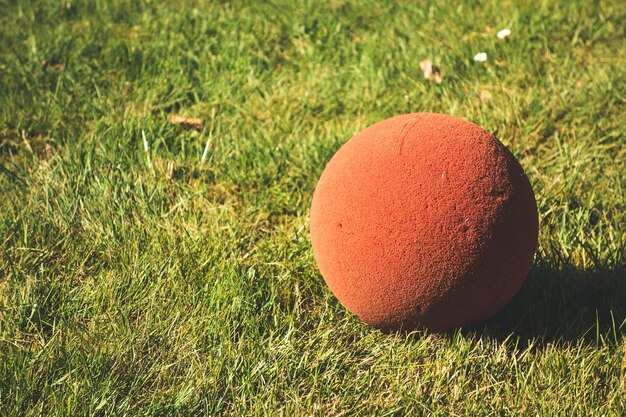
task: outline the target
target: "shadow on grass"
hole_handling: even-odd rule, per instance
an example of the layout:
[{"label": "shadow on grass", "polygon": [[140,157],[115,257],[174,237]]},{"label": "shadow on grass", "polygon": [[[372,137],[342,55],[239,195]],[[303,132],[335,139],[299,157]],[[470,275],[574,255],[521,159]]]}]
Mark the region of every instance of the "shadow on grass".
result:
[{"label": "shadow on grass", "polygon": [[589,343],[618,343],[626,334],[626,270],[622,267],[601,270],[581,271],[570,265],[556,267],[540,260],[533,266],[525,283],[522,288],[509,305],[489,320],[481,325],[464,328],[463,333],[496,338],[501,341],[508,339],[522,347],[532,344],[539,345],[550,343],[578,343],[582,341]]}]

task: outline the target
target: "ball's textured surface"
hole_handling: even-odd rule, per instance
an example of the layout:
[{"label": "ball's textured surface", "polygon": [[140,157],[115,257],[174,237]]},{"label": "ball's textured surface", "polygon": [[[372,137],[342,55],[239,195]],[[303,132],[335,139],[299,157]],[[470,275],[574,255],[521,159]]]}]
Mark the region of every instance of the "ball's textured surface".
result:
[{"label": "ball's textured surface", "polygon": [[484,320],[508,303],[521,286],[532,264],[538,237],[538,212],[532,188],[518,161],[494,136],[475,124],[447,115],[427,113],[416,113],[393,117],[370,126],[343,145],[327,165],[315,190],[311,210],[311,235],[314,255],[322,275],[332,292],[347,309],[371,325],[386,330],[423,328],[446,330],[465,324]]}]

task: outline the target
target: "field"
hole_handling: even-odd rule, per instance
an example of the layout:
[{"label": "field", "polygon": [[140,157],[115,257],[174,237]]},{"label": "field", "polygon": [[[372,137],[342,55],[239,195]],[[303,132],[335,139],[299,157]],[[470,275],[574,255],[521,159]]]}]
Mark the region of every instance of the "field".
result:
[{"label": "field", "polygon": [[[621,1],[523,2],[439,2],[245,1],[0,0],[0,416],[168,416],[172,415],[459,416],[626,416],[626,8]],[[347,139],[371,123],[393,115],[419,111],[448,113],[470,120],[493,132],[517,156],[534,186],[540,213],[540,245],[527,282],[511,304],[487,322],[447,334],[419,333],[386,335],[370,328],[345,311],[325,286],[312,257],[307,221],[312,193],[326,162]],[[425,79],[419,63],[428,58],[441,70],[442,83]],[[202,119],[202,126],[172,123],[172,115]],[[495,33],[509,27],[512,35],[500,40]],[[479,51],[488,54],[485,63],[472,60]]]}]

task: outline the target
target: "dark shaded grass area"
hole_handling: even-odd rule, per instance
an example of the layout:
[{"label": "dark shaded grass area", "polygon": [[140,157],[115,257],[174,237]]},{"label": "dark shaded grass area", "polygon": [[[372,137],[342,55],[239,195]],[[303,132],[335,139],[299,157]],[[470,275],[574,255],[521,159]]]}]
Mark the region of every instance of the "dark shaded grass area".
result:
[{"label": "dark shaded grass area", "polygon": [[[626,332],[626,287],[623,269],[599,271],[581,271],[570,265],[555,267],[540,259],[530,271],[527,281],[513,301],[484,326],[484,334],[500,341],[518,338],[523,348],[529,344],[546,343],[576,343],[582,340],[590,344],[602,343],[605,336],[610,343],[620,343]],[[482,326],[474,326],[471,330],[478,331]]]}]

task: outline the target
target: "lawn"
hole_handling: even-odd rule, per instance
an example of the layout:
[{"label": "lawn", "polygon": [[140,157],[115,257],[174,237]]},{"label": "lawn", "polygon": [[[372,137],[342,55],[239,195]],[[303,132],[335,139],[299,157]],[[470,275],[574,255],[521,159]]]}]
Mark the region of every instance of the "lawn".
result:
[{"label": "lawn", "polygon": [[[545,2],[473,1],[456,6],[443,2],[258,1],[2,0],[0,6],[0,416],[71,416],[270,415],[323,416],[626,415],[626,8],[622,2]],[[534,265],[522,290],[505,309],[487,322],[448,333],[383,334],[363,324],[340,305],[324,284],[312,255],[307,221],[313,190],[326,163],[344,142],[371,123],[392,115],[420,111],[450,113],[490,129],[519,158],[536,192],[540,218],[540,241]],[[428,59],[441,69],[441,84],[425,79],[419,62]],[[202,119],[202,127],[171,123],[171,115]],[[485,63],[472,60],[479,51],[488,54]],[[504,27],[512,31],[504,40],[495,35]]]}]

